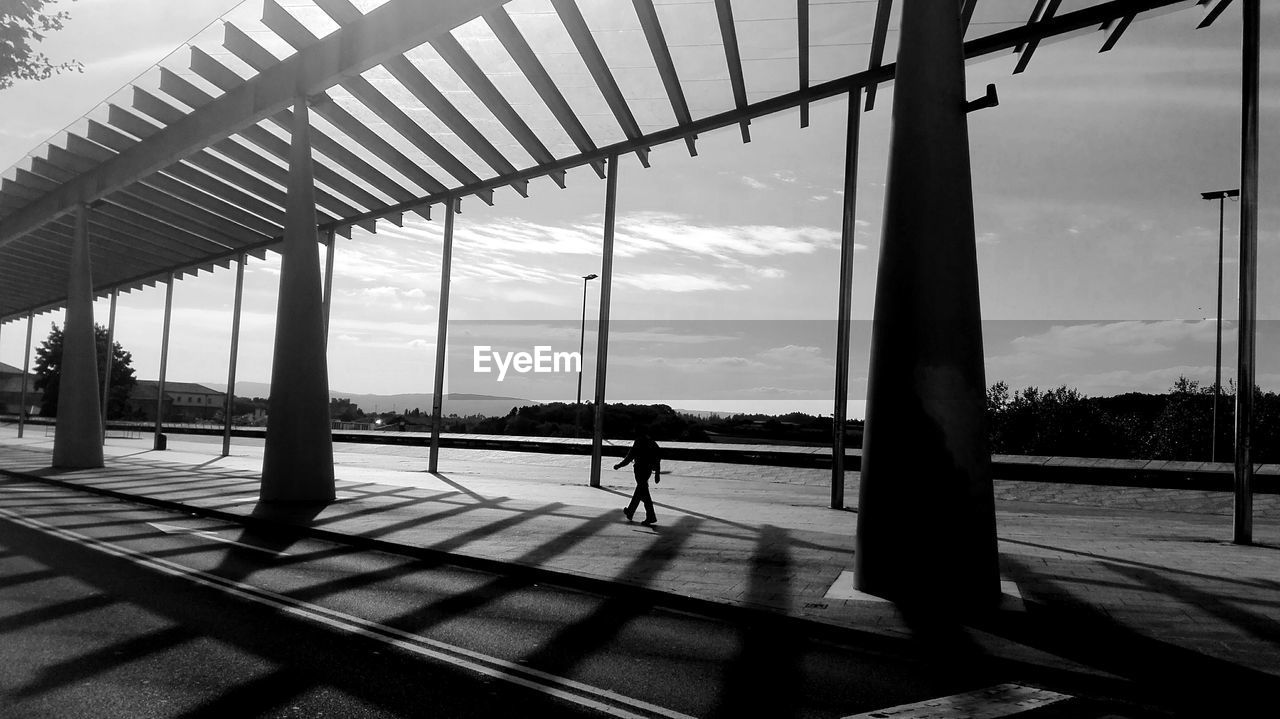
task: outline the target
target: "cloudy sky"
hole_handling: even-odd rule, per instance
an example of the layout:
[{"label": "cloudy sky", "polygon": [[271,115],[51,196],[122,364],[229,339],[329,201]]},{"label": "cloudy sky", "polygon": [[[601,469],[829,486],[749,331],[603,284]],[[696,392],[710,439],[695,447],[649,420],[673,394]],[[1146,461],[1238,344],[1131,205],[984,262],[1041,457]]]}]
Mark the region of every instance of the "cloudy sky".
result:
[{"label": "cloudy sky", "polygon": [[[1164,390],[1178,375],[1213,380],[1217,205],[1199,199],[1199,192],[1238,186],[1240,12],[1234,5],[1212,28],[1195,30],[1201,13],[1194,9],[1135,23],[1115,50],[1099,55],[1100,33],[1041,47],[1027,73],[1013,77],[1011,55],[969,66],[969,95],[994,81],[1001,105],[969,116],[989,382],[1003,380],[1015,387],[1069,385],[1093,395]],[[655,148],[649,170],[632,157],[622,158],[612,315],[618,331],[609,353],[611,399],[662,399],[689,409],[727,407],[830,412],[840,218],[845,99],[814,105],[811,126],[801,131],[794,111],[756,120],[746,145],[735,127],[700,137],[698,158],[690,158],[682,143]],[[450,366],[451,390],[469,392],[458,369],[480,337],[519,338],[576,351],[585,273],[599,272],[604,185],[590,170],[577,170],[564,191],[545,180],[532,183],[529,200],[501,190],[493,207],[467,200],[457,220],[450,310],[456,343]],[[353,393],[430,392],[433,370],[442,224],[406,221],[402,229],[386,225],[339,242],[329,357],[331,387]],[[13,164],[238,4],[232,0],[62,0],[74,17],[43,47],[53,59],[78,58],[86,71],[0,91],[0,168]],[[1277,246],[1280,211],[1276,193],[1280,151],[1280,55],[1264,46],[1259,295],[1259,377],[1264,386],[1280,390],[1280,343],[1266,321],[1280,319]],[[169,375],[173,381],[225,382],[234,272],[220,271],[176,284]],[[875,110],[864,117],[858,183],[854,317],[866,321],[872,313],[892,92],[882,90]],[[279,258],[248,264],[239,379],[268,381]],[[157,376],[164,292],[152,288],[120,297],[116,338],[132,353],[139,377]],[[1225,377],[1233,377],[1237,205],[1227,204]],[[573,399],[575,376],[537,387],[489,386],[488,393]],[[0,330],[0,361],[21,365],[23,324],[11,321]],[[851,396],[865,393],[866,322],[854,334]],[[589,283],[585,397],[591,395],[598,282]],[[1266,3],[1263,37],[1277,36],[1280,8]],[[61,318],[56,312],[36,318],[36,342]],[[95,315],[105,324],[107,304],[99,301]]]}]

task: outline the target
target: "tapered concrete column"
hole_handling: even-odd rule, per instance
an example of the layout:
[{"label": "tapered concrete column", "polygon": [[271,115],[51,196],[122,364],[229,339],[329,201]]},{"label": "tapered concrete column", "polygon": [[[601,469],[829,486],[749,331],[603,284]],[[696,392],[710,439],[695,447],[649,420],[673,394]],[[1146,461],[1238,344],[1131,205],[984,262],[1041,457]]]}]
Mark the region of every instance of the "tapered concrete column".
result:
[{"label": "tapered concrete column", "polygon": [[89,206],[81,205],[77,211],[75,236],[69,266],[68,295],[63,336],[63,346],[53,458],[53,466],[60,468],[94,468],[103,466],[102,427],[93,312],[93,296],[89,250],[88,221]]},{"label": "tapered concrete column", "polygon": [[875,304],[855,562],[857,589],[932,613],[993,607],[1000,598],[989,451],[986,435],[984,368],[959,11],[955,2],[908,0],[903,3],[882,243]]},{"label": "tapered concrete column", "polygon": [[294,107],[284,242],[281,247],[282,257],[267,434],[264,455],[260,499],[264,501],[323,502],[335,499],[332,442],[330,427],[326,347],[311,151],[309,141],[309,112],[305,101],[299,101]]},{"label": "tapered concrete column", "polygon": [[608,158],[601,272],[600,309],[599,309],[592,451],[589,480],[589,487],[600,487],[601,480],[605,401],[607,383],[606,379],[612,275],[618,176],[618,156],[614,155]]}]

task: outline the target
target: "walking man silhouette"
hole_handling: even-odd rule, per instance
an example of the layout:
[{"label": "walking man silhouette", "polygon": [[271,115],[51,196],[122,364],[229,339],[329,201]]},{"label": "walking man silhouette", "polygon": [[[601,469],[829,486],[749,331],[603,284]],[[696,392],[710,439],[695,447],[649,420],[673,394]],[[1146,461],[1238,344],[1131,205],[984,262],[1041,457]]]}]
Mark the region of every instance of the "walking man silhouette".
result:
[{"label": "walking man silhouette", "polygon": [[634,443],[622,461],[614,465],[615,471],[633,462],[633,469],[636,486],[629,504],[622,510],[628,521],[632,520],[634,514],[640,503],[643,503],[646,513],[646,518],[641,524],[651,525],[657,522],[648,485],[649,474],[653,473],[655,483],[660,483],[660,464],[659,447],[648,435],[647,431],[642,428],[637,430]]}]

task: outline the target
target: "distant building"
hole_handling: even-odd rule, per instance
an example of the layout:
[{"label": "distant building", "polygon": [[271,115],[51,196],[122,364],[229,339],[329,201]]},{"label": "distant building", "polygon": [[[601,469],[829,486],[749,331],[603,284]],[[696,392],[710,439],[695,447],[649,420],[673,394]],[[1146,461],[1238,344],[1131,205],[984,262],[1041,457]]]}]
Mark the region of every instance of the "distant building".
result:
[{"label": "distant building", "polygon": [[[23,380],[23,373],[21,369],[13,367],[4,363],[0,363],[0,413],[9,414],[18,414],[21,408]],[[26,406],[29,414],[38,414],[43,393],[35,389],[34,384],[37,377],[33,374],[28,373],[25,378],[26,384]]]},{"label": "distant building", "polygon": [[[225,403],[225,393],[194,383],[175,382],[165,381],[163,419],[170,422],[189,422],[213,419],[223,411]],[[160,383],[150,380],[137,380],[129,400],[129,414],[150,422],[156,420],[157,399]]]}]

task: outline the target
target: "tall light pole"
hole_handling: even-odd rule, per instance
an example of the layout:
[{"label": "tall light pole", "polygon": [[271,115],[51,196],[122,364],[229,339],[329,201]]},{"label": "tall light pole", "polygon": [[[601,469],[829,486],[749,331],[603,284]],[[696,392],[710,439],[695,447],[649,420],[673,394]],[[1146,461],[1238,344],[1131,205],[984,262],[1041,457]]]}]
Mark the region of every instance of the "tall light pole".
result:
[{"label": "tall light pole", "polygon": [[582,277],[583,281],[583,295],[580,337],[579,364],[575,418],[575,437],[579,436],[580,422],[582,378],[583,374],[583,357],[585,349],[585,322],[587,291],[587,283],[591,280],[599,278],[597,274],[593,273]]},{"label": "tall light pole", "polygon": [[1216,353],[1214,392],[1212,435],[1211,440],[1211,461],[1216,462],[1218,435],[1219,407],[1221,391],[1222,335],[1223,256],[1224,236],[1225,198],[1238,197],[1240,193],[1239,188],[1201,193],[1204,200],[1218,200],[1220,205],[1218,259],[1217,290]]}]

